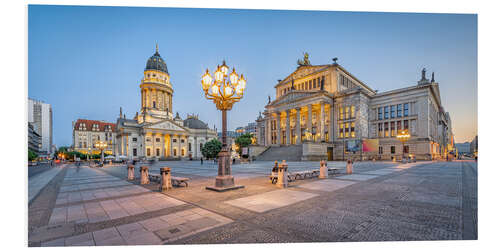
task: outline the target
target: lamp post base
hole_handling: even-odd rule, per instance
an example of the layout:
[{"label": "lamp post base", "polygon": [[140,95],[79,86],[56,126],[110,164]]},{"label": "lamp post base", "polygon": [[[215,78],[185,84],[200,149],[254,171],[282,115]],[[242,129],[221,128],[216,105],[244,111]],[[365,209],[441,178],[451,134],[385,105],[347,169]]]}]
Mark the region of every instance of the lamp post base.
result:
[{"label": "lamp post base", "polygon": [[231,161],[230,153],[228,149],[224,147],[218,155],[219,157],[219,174],[216,178],[215,182],[215,186],[207,186],[205,189],[220,192],[222,192],[242,188],[245,186],[239,185],[235,186],[234,181],[234,176],[230,175]]}]

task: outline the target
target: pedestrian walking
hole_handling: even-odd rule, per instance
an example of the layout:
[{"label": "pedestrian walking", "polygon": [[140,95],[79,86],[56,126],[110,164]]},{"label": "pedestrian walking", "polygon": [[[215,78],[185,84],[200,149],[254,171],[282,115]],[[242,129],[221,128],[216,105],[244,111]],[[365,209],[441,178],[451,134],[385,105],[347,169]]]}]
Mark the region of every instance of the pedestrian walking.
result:
[{"label": "pedestrian walking", "polygon": [[200,158],[201,164],[202,166],[203,164],[203,157]]}]

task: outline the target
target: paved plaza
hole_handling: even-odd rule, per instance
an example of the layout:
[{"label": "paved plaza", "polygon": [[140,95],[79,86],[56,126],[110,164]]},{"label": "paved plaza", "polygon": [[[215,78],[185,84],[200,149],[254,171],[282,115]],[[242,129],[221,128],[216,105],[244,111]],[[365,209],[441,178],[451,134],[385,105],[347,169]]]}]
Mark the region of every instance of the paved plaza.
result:
[{"label": "paved plaza", "polygon": [[[161,167],[171,167],[173,176],[190,177],[189,187],[177,187],[164,193],[158,191],[158,182],[140,186],[138,164],[135,170],[136,180],[126,181],[127,170],[125,165],[107,166],[103,168],[78,167],[68,164],[31,176],[29,180],[29,230],[28,239],[31,246],[190,244],[219,243],[297,242],[379,241],[418,240],[450,240],[477,239],[477,165],[474,161],[400,163],[386,162],[355,162],[353,175],[345,175],[345,162],[328,162],[328,167],[340,168],[340,173],[325,179],[312,178],[290,182],[288,188],[281,189],[270,183],[268,176],[274,162],[256,162],[249,164],[237,164],[232,167],[235,182],[246,188],[221,193],[205,190],[206,186],[212,185],[217,174],[217,165],[212,162],[186,161],[167,161],[149,165],[151,173],[158,173]],[[319,169],[319,162],[289,162],[289,172]]]}]

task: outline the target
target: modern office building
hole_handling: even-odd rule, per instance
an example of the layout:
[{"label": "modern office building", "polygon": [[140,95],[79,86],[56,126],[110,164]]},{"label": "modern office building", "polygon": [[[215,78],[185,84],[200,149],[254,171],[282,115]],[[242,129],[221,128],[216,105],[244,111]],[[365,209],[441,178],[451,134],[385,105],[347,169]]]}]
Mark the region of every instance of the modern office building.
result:
[{"label": "modern office building", "polygon": [[53,141],[53,118],[52,109],[51,105],[38,100],[35,100],[29,97],[28,102],[28,123],[32,123],[33,127],[37,134],[41,136],[41,147],[39,153],[40,156],[48,156],[53,153],[52,149]]}]

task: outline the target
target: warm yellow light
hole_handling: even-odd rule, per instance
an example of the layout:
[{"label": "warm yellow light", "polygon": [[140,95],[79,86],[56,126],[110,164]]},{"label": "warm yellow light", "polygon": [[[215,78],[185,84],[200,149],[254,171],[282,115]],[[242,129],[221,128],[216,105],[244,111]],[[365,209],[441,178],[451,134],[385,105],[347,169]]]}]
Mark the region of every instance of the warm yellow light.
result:
[{"label": "warm yellow light", "polygon": [[212,95],[217,96],[219,96],[219,88],[217,84],[214,84],[211,89],[212,93]]},{"label": "warm yellow light", "polygon": [[222,71],[221,72],[221,68],[219,65],[217,69],[214,73],[215,81],[218,82],[222,82],[224,75]]},{"label": "warm yellow light", "polygon": [[202,77],[202,86],[205,91],[208,90],[208,89],[212,83],[212,79],[213,80],[208,70],[209,69],[207,69],[205,74]]},{"label": "warm yellow light", "polygon": [[241,74],[241,76],[239,80],[239,87],[240,85],[243,91],[246,87],[246,80],[243,76],[243,74]]},{"label": "warm yellow light", "polygon": [[169,83],[169,77],[168,73],[165,77],[166,84],[167,83]]},{"label": "warm yellow light", "polygon": [[224,93],[225,97],[228,97],[232,95],[233,93],[233,89],[229,86],[228,86],[224,88]]},{"label": "warm yellow light", "polygon": [[238,84],[238,79],[239,81],[238,77],[237,72],[236,74],[234,67],[233,70],[229,77],[230,77],[231,84],[234,86]]}]

